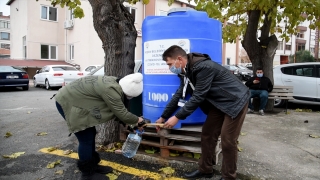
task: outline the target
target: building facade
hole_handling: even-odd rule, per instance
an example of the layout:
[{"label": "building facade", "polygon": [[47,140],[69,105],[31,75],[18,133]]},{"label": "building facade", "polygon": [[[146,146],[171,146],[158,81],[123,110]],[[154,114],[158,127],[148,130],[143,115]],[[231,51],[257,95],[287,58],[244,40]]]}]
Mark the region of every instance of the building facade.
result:
[{"label": "building facade", "polygon": [[0,58],[6,58],[10,57],[10,16],[3,16],[2,12],[0,12]]},{"label": "building facade", "polygon": [[[274,65],[286,64],[290,62],[289,56],[294,56],[294,55],[297,51],[306,50],[310,51],[313,56],[315,57],[319,57],[320,53],[317,47],[316,47],[318,43],[319,46],[318,33],[320,33],[316,30],[312,30],[309,28],[310,22],[311,21],[305,21],[301,23],[300,23],[298,27],[297,27],[299,32],[295,35],[291,35],[289,41],[287,42],[286,43],[284,39],[280,38],[280,34],[276,34],[279,42],[278,43],[278,47],[276,51],[276,54],[274,58]],[[281,22],[280,27],[284,27],[285,25],[286,24],[282,23]]]},{"label": "building facade", "polygon": [[[36,1],[14,0],[9,0],[7,5],[10,5],[11,27],[11,59],[18,60],[27,60],[56,61],[62,61],[80,65],[81,70],[90,65],[95,64],[104,64],[104,52],[102,48],[102,43],[93,27],[92,10],[90,3],[86,0],[81,0],[81,6],[85,12],[85,17],[81,19],[77,19],[73,18],[72,12],[66,8],[60,8],[60,6],[52,7],[50,1],[42,0]],[[135,26],[138,32],[135,53],[135,59],[138,60],[142,59],[142,37],[143,35],[141,30],[143,21],[146,16],[153,16],[157,15],[164,16],[171,8],[186,7],[194,7],[195,4],[190,5],[187,0],[177,0],[170,7],[167,0],[152,0],[146,5],[139,1],[135,5],[124,2],[124,4],[135,19]],[[228,45],[229,47],[225,53],[225,62],[230,61],[231,65],[236,58],[234,45]]]}]

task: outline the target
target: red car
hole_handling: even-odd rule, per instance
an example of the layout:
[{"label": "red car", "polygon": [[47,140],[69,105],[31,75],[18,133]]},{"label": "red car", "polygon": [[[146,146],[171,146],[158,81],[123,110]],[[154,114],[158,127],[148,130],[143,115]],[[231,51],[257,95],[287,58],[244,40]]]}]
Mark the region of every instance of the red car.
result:
[{"label": "red car", "polygon": [[29,88],[29,77],[26,71],[18,67],[12,66],[0,66],[0,88],[3,87],[22,87],[23,90],[28,90]]}]

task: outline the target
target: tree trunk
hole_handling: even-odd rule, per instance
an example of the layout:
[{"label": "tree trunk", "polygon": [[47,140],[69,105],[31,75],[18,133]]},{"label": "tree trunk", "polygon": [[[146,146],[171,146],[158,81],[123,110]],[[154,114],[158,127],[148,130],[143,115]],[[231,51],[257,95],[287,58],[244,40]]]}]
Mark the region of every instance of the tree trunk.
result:
[{"label": "tree trunk", "polygon": [[[259,21],[261,13],[262,12],[258,10],[248,11],[248,24],[246,32],[244,37],[243,46],[251,60],[253,68],[253,73],[255,73],[258,67],[262,67],[265,76],[270,79],[272,83],[274,83],[273,72],[273,61],[276,51],[278,45],[278,41],[275,35],[269,36],[272,19],[267,18],[270,11],[266,13],[263,25],[261,29],[261,35],[259,38],[259,43],[256,36],[258,28]],[[274,101],[269,99],[266,109],[268,111],[273,111]]]},{"label": "tree trunk", "polygon": [[[133,73],[135,63],[134,62],[135,55],[134,53],[136,44],[137,32],[134,25],[134,20],[132,16],[128,11],[121,0],[89,0],[92,7],[93,13],[93,21],[94,27],[98,35],[102,42],[102,47],[105,53],[105,75],[111,76],[122,77],[128,74]],[[119,125],[117,121],[111,120],[106,123],[97,126],[98,134],[96,139],[96,143],[104,145],[109,144],[115,142],[119,140]]]}]

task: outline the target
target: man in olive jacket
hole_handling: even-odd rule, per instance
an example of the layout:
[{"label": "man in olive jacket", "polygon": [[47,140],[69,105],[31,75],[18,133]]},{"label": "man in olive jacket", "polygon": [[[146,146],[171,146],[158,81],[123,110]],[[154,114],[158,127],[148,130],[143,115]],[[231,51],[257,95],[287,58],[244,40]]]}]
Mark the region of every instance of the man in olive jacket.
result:
[{"label": "man in olive jacket", "polygon": [[[221,141],[223,158],[222,163],[222,179],[232,180],[236,179],[237,147],[237,142],[243,122],[245,118],[250,93],[247,87],[225,68],[211,60],[207,54],[193,53],[187,54],[181,47],[173,45],[163,53],[163,59],[169,67],[172,73],[179,74],[181,81],[180,86],[166,107],[160,118],[155,122],[162,123],[167,119],[164,125],[165,128],[171,128],[175,126],[179,120],[182,120],[191,114],[199,107],[207,114],[207,118],[202,127],[201,140],[201,157],[199,161],[199,169],[193,172],[185,174],[185,178],[195,179],[204,177],[210,179],[213,175],[213,165],[216,164],[215,159],[215,148],[219,137],[221,134]],[[188,91],[192,94],[191,98],[187,101],[183,98]],[[179,106],[182,107],[172,116]]]},{"label": "man in olive jacket", "polygon": [[129,99],[137,96],[141,94],[143,89],[142,78],[142,73],[134,73],[126,76],[120,80],[115,77],[107,76],[85,76],[67,85],[59,90],[55,97],[57,109],[62,116],[66,121],[70,133],[74,133],[79,142],[78,153],[79,156],[78,167],[82,174],[81,179],[86,180],[98,180],[109,179],[104,174],[112,172],[112,168],[98,165],[100,159],[99,155],[95,150],[95,141],[96,131],[95,126],[99,124],[104,123],[110,120],[114,120],[118,119],[127,124],[136,124],[143,121],[143,119],[129,112],[126,108],[124,104],[125,99]]}]

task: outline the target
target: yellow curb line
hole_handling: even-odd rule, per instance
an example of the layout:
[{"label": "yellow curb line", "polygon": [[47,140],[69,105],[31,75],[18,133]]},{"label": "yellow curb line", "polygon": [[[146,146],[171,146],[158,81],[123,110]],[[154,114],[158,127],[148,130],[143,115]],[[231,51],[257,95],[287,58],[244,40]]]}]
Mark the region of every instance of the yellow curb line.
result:
[{"label": "yellow curb line", "polygon": [[[155,179],[163,179],[163,177],[158,173],[153,172],[139,169],[127,166],[126,166],[116,163],[104,160],[101,160],[99,164],[105,166],[109,166],[113,168],[114,170],[129,174],[131,174],[139,177],[144,176]],[[72,153],[68,155],[65,155],[63,150],[56,150],[49,152],[48,149],[50,148],[43,148],[39,150],[39,151],[43,153],[55,155],[72,158],[74,159],[78,159],[78,154],[76,153]],[[168,180],[184,180],[184,179],[176,177],[173,177],[169,178],[165,178]]]}]

